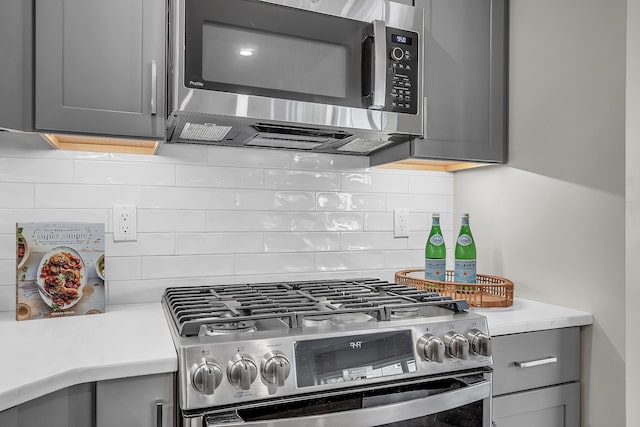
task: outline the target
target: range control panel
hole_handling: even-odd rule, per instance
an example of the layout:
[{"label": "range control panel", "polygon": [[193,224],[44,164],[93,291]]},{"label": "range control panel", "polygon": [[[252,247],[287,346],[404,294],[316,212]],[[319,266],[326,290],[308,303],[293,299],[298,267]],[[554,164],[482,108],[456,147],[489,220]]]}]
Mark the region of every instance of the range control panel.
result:
[{"label": "range control panel", "polygon": [[417,114],[418,96],[418,69],[419,45],[418,34],[413,32],[387,27],[386,32],[388,56],[387,63],[386,100],[385,111],[413,114]]}]

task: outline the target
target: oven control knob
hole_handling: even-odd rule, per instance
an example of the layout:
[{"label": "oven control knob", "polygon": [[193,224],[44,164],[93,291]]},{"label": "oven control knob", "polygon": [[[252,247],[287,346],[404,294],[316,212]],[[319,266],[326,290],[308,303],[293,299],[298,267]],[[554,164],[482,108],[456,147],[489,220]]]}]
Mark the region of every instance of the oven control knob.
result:
[{"label": "oven control knob", "polygon": [[220,385],[222,377],[222,371],[219,365],[209,360],[203,358],[192,367],[192,384],[197,390],[206,395],[212,395],[215,389]]},{"label": "oven control knob", "polygon": [[492,352],[492,348],[491,339],[488,335],[477,329],[472,329],[466,334],[470,344],[471,351],[476,354],[484,356],[491,356]]},{"label": "oven control knob", "polygon": [[403,49],[399,47],[394,47],[391,51],[391,58],[396,61],[399,61],[403,59],[405,55],[405,53]]},{"label": "oven control knob", "polygon": [[289,374],[291,369],[290,362],[284,354],[278,351],[271,351],[264,356],[261,365],[262,376],[267,383],[274,384],[279,387],[284,386],[284,383]]},{"label": "oven control knob", "polygon": [[418,341],[417,345],[419,354],[427,360],[433,362],[442,363],[444,360],[445,350],[445,346],[443,341],[438,337],[431,334],[424,334]]},{"label": "oven control knob", "polygon": [[249,390],[253,382],[257,376],[257,367],[253,359],[248,354],[236,354],[236,356],[228,363],[227,374],[229,382],[234,386],[243,390]]},{"label": "oven control knob", "polygon": [[464,360],[468,359],[469,345],[469,341],[461,334],[454,331],[449,331],[444,337],[444,341],[447,352],[452,357]]}]

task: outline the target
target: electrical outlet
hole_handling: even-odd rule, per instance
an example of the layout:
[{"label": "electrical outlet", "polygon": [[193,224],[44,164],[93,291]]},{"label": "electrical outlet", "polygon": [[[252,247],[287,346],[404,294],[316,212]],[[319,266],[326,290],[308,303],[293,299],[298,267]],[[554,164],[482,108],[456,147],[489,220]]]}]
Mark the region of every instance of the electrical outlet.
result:
[{"label": "electrical outlet", "polygon": [[113,210],[113,237],[114,241],[137,241],[137,226],[136,205],[114,205]]},{"label": "electrical outlet", "polygon": [[394,209],[394,238],[404,238],[409,237],[408,226],[408,221],[409,209],[403,209],[397,208],[399,209]]}]

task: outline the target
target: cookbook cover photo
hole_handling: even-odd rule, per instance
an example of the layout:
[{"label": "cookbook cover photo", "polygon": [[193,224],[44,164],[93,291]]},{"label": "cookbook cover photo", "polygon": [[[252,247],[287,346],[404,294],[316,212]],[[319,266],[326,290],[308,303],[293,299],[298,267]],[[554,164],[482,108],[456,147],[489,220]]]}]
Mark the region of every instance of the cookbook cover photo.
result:
[{"label": "cookbook cover photo", "polygon": [[16,320],[36,319],[102,313],[105,309],[104,250],[104,223],[43,223],[16,223]]}]

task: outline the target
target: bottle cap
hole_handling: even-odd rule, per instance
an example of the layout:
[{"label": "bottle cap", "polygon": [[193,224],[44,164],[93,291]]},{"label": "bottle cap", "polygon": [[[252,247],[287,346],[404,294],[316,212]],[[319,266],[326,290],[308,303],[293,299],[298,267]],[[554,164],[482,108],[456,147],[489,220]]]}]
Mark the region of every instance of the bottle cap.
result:
[{"label": "bottle cap", "polygon": [[439,218],[440,217],[440,213],[433,213],[432,216],[432,218],[437,218],[435,217]]}]

